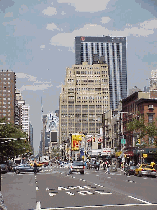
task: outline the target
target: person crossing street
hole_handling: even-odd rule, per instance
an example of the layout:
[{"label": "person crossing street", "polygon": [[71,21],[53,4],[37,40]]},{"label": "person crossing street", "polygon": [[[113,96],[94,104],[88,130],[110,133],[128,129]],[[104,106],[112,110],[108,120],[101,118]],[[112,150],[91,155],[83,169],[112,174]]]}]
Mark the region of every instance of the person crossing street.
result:
[{"label": "person crossing street", "polygon": [[34,164],[34,174],[38,173],[37,172],[37,163],[35,159]]}]

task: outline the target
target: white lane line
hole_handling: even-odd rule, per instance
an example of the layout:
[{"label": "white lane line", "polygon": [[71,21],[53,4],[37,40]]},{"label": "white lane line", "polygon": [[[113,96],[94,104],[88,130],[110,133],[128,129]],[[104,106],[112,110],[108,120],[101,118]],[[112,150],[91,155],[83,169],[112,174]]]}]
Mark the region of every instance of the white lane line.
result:
[{"label": "white lane line", "polygon": [[49,193],[49,196],[53,196],[57,194],[55,193]]},{"label": "white lane line", "polygon": [[41,205],[40,201],[37,201],[36,204],[36,210],[41,210]]},{"label": "white lane line", "polygon": [[[94,206],[87,206],[89,205],[85,206],[77,206],[63,207],[57,207],[44,209],[42,208],[42,210],[55,210],[68,209],[77,209],[81,208],[79,209],[94,208],[98,208],[113,207],[117,207],[121,206],[119,207],[134,206],[157,206],[157,204],[121,204],[123,205],[108,204],[110,205],[106,204],[108,205],[104,205],[96,206],[98,205]],[[41,209],[35,209],[37,210],[41,210]]]},{"label": "white lane line", "polygon": [[147,201],[145,201],[141,199],[131,196],[127,196],[129,197],[142,202],[148,204],[153,204]]},{"label": "white lane line", "polygon": [[76,194],[69,192],[65,192],[71,196],[74,196]]}]

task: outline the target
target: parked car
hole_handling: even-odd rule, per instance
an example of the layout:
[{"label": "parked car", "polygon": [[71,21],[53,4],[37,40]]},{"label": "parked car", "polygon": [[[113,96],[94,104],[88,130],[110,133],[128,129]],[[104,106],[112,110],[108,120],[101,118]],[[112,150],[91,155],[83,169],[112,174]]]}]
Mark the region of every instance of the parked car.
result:
[{"label": "parked car", "polygon": [[71,174],[73,172],[81,172],[79,173],[84,174],[85,165],[83,161],[74,161],[73,163],[69,165],[69,173]]},{"label": "parked car", "polygon": [[1,168],[1,173],[7,173],[8,171],[8,169],[7,164],[0,164]]},{"label": "parked car", "polygon": [[[15,167],[15,171],[17,175],[18,174],[22,172],[34,172],[34,167],[33,167],[28,164],[20,164],[22,165],[17,165],[19,166]],[[37,169],[37,173],[38,172],[42,169],[38,167]]]},{"label": "parked car", "polygon": [[135,175],[140,176],[151,176],[156,177],[157,175],[157,171],[155,170],[156,169],[151,166],[153,165],[141,164],[140,167],[136,167],[135,172],[134,176]]},{"label": "parked car", "polygon": [[125,175],[134,175],[135,173],[136,166],[129,166],[125,172]]}]

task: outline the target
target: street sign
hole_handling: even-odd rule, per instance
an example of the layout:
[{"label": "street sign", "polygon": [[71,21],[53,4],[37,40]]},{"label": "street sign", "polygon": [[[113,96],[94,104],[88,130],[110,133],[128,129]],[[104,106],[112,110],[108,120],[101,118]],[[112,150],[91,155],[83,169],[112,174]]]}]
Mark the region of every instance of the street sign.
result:
[{"label": "street sign", "polygon": [[121,139],[121,144],[126,144],[126,139]]}]

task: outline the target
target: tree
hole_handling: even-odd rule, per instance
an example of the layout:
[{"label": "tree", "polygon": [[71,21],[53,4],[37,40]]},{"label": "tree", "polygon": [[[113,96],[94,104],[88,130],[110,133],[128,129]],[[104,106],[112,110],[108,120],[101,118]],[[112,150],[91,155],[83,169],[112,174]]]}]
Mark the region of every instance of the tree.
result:
[{"label": "tree", "polygon": [[[156,139],[157,134],[157,130],[156,123],[154,122],[149,123],[149,121],[146,125],[144,121],[144,117],[142,117],[139,113],[137,116],[137,118],[133,118],[128,124],[127,122],[127,130],[133,132],[137,132],[139,136],[140,139],[145,138],[143,137],[148,136],[148,141],[146,145],[151,145],[151,144],[156,146],[157,144],[157,137]],[[149,139],[153,139],[153,142],[149,142]],[[145,147],[145,142],[144,145]]]},{"label": "tree", "polygon": [[[27,152],[32,152],[32,149],[28,141],[27,142],[28,135],[24,132],[22,131],[20,127],[13,124],[9,123],[4,119],[6,118],[1,118],[0,121],[0,148],[1,146],[0,152],[0,156],[5,157],[3,156],[12,157],[23,154]],[[2,143],[3,142],[5,143]]]}]

